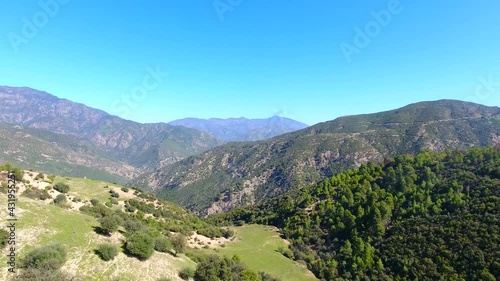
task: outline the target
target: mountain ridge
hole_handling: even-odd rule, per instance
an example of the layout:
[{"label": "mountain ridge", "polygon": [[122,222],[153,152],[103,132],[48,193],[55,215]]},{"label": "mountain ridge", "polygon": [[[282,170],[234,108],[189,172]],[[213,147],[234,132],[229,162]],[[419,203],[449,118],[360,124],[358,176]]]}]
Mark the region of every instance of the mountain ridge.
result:
[{"label": "mountain ridge", "polygon": [[500,141],[500,108],[452,100],[441,100],[430,102],[416,103],[400,108],[379,113],[348,116],[340,117],[334,120],[317,124],[304,129],[265,140],[251,143],[228,143],[198,155],[187,158],[167,168],[144,174],[129,183],[135,185],[149,186],[164,197],[201,214],[210,214],[229,210],[237,206],[257,203],[267,198],[282,194],[291,189],[313,184],[340,171],[371,161],[380,162],[386,158],[401,154],[413,154],[424,148],[439,151],[449,148],[456,148],[491,145]]},{"label": "mountain ridge", "polygon": [[308,125],[289,118],[277,116],[273,116],[273,117],[261,119],[249,119],[244,117],[236,118],[229,118],[225,119],[221,118],[211,118],[207,119],[195,118],[185,118],[169,122],[169,124],[178,125],[195,129],[209,133],[225,141],[256,141],[271,138],[286,133],[306,128]]},{"label": "mountain ridge", "polygon": [[111,115],[101,110],[92,108],[80,103],[76,103],[66,99],[62,99],[45,92],[26,87],[11,87],[1,86],[0,91],[0,97],[2,101],[0,105],[0,121],[32,128],[43,129],[59,134],[72,135],[88,140],[99,149],[108,155],[120,161],[126,162],[141,170],[154,169],[171,163],[221,144],[223,142],[208,134],[192,129],[170,125],[165,123],[154,123],[142,124]]}]

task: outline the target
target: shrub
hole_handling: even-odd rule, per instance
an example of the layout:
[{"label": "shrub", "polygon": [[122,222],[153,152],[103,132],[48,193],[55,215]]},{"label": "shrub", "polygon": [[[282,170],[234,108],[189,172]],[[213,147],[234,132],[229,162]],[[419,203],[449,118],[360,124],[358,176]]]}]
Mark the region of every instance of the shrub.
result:
[{"label": "shrub", "polygon": [[230,229],[222,229],[221,231],[224,238],[228,239],[229,238],[233,236],[234,236],[234,231]]},{"label": "shrub", "polygon": [[115,198],[111,198],[110,201],[112,204],[117,205],[118,204],[118,200]]},{"label": "shrub", "polygon": [[184,280],[187,280],[191,278],[194,278],[195,274],[195,271],[193,269],[189,268],[183,268],[179,273],[179,277]]},{"label": "shrub", "polygon": [[144,227],[142,223],[138,221],[133,219],[128,219],[130,220],[126,220],[124,224],[124,228],[128,231],[126,232],[135,232],[140,231],[144,229]]},{"label": "shrub", "polygon": [[52,190],[53,187],[51,186],[47,186],[46,185],[45,190],[48,191]]},{"label": "shrub", "polygon": [[85,208],[86,213],[91,215],[97,218],[103,218],[101,217],[111,216],[113,213],[114,212],[102,204],[99,203],[95,206]]},{"label": "shrub", "polygon": [[175,256],[177,256],[179,252],[180,253],[184,252],[186,245],[186,237],[183,235],[177,235],[173,237],[171,243],[172,241],[172,246],[175,252]]},{"label": "shrub", "polygon": [[259,275],[262,280],[263,281],[281,281],[280,279],[276,278],[269,274],[264,272],[258,272]]},{"label": "shrub", "polygon": [[31,268],[49,270],[56,270],[63,266],[66,261],[67,255],[65,248],[60,244],[53,244],[35,249],[27,253],[20,261],[20,268]]},{"label": "shrub", "polygon": [[99,245],[97,250],[96,251],[100,258],[104,260],[105,261],[109,261],[113,259],[119,253],[118,248],[116,245],[107,243],[108,244],[101,244]]},{"label": "shrub", "polygon": [[46,190],[42,190],[35,188],[27,188],[22,194],[22,195],[32,199],[36,199],[45,200],[51,198],[51,197],[47,191]]},{"label": "shrub", "polygon": [[167,277],[161,277],[156,281],[171,281],[171,279]]},{"label": "shrub", "polygon": [[112,207],[112,203],[108,201],[108,202],[105,203],[105,207],[106,206],[110,208]]},{"label": "shrub", "polygon": [[83,280],[69,274],[65,272],[49,270],[43,270],[31,268],[27,268],[29,269],[24,269],[20,271],[16,276],[8,280],[15,281],[55,281],[53,280],[62,281],[74,281]]},{"label": "shrub", "polygon": [[69,191],[70,187],[66,184],[62,183],[57,183],[59,184],[54,185],[54,189],[62,193],[67,193]]},{"label": "shrub", "polygon": [[126,193],[130,192],[129,191],[129,188],[125,187],[122,187],[121,190]]},{"label": "shrub", "polygon": [[172,244],[171,244],[170,240],[165,237],[156,237],[154,240],[154,250],[165,253],[169,252],[172,248]]},{"label": "shrub", "polygon": [[96,199],[91,199],[90,201],[93,207],[94,206],[95,206],[99,204],[99,201]]},{"label": "shrub", "polygon": [[22,181],[23,175],[24,175],[24,171],[18,168],[14,168],[13,170],[14,172],[15,180],[18,181]]},{"label": "shrub", "polygon": [[111,197],[118,198],[121,196],[116,192],[114,191],[110,191],[111,195]]},{"label": "shrub", "polygon": [[129,212],[133,213],[134,212],[137,210],[134,206],[128,205],[126,205],[125,208],[126,211]]},{"label": "shrub", "polygon": [[34,180],[44,180],[45,176],[44,177],[43,173],[40,173],[36,176],[35,176]]},{"label": "shrub", "polygon": [[53,183],[55,179],[56,176],[54,175],[48,175],[47,178]]},{"label": "shrub", "polygon": [[108,216],[104,217],[99,220],[101,229],[105,231],[106,233],[110,234],[118,230],[119,226],[123,223],[123,220],[119,217],[115,215],[111,215],[113,216]]},{"label": "shrub", "polygon": [[131,235],[127,240],[126,246],[126,250],[131,254],[142,260],[145,260],[150,257],[153,253],[154,242],[152,237],[146,233],[142,232],[136,232]]},{"label": "shrub", "polygon": [[0,249],[4,248],[7,244],[9,239],[9,232],[3,229],[0,229]]},{"label": "shrub", "polygon": [[54,203],[59,206],[64,207],[67,205],[67,199],[66,195],[62,194],[58,194],[54,200]]}]

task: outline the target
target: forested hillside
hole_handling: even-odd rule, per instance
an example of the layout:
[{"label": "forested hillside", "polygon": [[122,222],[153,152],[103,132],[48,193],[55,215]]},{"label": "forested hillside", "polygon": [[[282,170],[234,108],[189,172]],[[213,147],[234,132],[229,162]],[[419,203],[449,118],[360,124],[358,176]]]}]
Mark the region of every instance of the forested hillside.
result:
[{"label": "forested hillside", "polygon": [[222,224],[251,222],[278,226],[291,242],[290,249],[284,249],[283,254],[305,262],[315,275],[323,280],[495,280],[500,274],[500,144],[493,148],[475,148],[462,151],[450,150],[440,153],[424,151],[415,156],[405,155],[386,160],[384,164],[378,165],[371,163],[337,175],[311,187],[301,189],[266,203],[210,217],[210,221]]}]

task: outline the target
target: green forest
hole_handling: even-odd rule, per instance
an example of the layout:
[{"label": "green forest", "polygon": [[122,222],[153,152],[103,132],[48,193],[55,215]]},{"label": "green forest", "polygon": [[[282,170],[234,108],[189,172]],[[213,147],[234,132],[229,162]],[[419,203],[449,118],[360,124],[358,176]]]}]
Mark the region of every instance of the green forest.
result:
[{"label": "green forest", "polygon": [[310,187],[305,187],[256,206],[236,209],[230,212],[209,217],[208,221],[220,225],[255,223],[279,226],[284,237],[292,242],[288,249],[282,249],[282,254],[293,259],[305,262],[310,270],[321,280],[495,280],[500,274],[500,233],[499,220],[500,198],[500,149],[488,147],[463,150],[449,150],[439,153],[424,150],[416,155],[405,155],[385,160],[383,164],[370,163],[336,175]]}]

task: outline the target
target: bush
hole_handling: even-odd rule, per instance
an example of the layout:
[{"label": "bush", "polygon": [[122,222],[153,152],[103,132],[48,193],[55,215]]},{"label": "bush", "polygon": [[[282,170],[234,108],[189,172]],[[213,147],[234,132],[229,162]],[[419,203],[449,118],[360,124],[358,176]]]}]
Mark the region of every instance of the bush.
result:
[{"label": "bush", "polygon": [[112,203],[108,201],[108,202],[105,203],[105,207],[106,206],[110,208],[112,207]]},{"label": "bush", "polygon": [[130,205],[126,205],[125,208],[126,211],[129,212],[133,213],[134,212],[137,210],[136,207]]},{"label": "bush", "polygon": [[167,277],[161,277],[156,281],[171,281],[171,279]]},{"label": "bush", "polygon": [[260,272],[258,273],[260,277],[262,280],[263,281],[282,281],[279,279],[274,277],[267,273],[263,272]]},{"label": "bush", "polygon": [[56,281],[54,280],[61,281],[78,281],[83,279],[78,278],[67,273],[59,271],[47,270],[42,270],[31,268],[26,269],[22,269],[19,273],[9,280],[14,281]]},{"label": "bush", "polygon": [[177,235],[172,238],[172,245],[175,252],[175,256],[177,256],[179,252],[180,253],[184,252],[186,245],[186,237],[183,235]]},{"label": "bush", "polygon": [[0,229],[0,249],[4,248],[8,243],[9,237],[9,232],[3,229]]},{"label": "bush", "polygon": [[124,227],[127,231],[128,232],[135,232],[143,230],[144,228],[143,224],[137,220],[133,219],[129,219],[125,221],[124,226]]},{"label": "bush", "polygon": [[117,205],[118,204],[118,200],[115,198],[111,198],[110,201],[112,204]]},{"label": "bush", "polygon": [[223,237],[227,239],[233,236],[234,236],[234,231],[230,229],[223,229],[221,230],[222,232]]},{"label": "bush", "polygon": [[193,269],[189,268],[183,268],[179,273],[179,277],[184,280],[187,280],[191,278],[194,278],[195,274],[195,271]]},{"label": "bush", "polygon": [[91,199],[90,202],[92,205],[93,206],[95,206],[99,204],[99,201],[96,199]]},{"label": "bush", "polygon": [[111,195],[111,197],[118,198],[121,196],[116,192],[114,191],[110,191]]},{"label": "bush", "polygon": [[105,231],[108,234],[110,234],[118,230],[119,226],[123,223],[123,220],[119,217],[115,215],[111,215],[113,216],[108,216],[104,217],[99,220],[101,229]]},{"label": "bush", "polygon": [[62,193],[67,193],[69,191],[70,187],[66,184],[62,183],[57,183],[59,184],[54,185],[54,189]]},{"label": "bush", "polygon": [[158,237],[154,239],[154,250],[165,253],[169,252],[172,248],[172,244],[171,244],[170,240],[165,237]]},{"label": "bush", "polygon": [[50,194],[45,190],[41,190],[36,188],[27,188],[22,194],[22,195],[32,199],[36,199],[45,200],[51,198]]},{"label": "bush", "polygon": [[83,206],[80,210],[85,213],[93,216],[97,218],[103,218],[101,217],[111,216],[113,213],[113,211],[102,204],[98,203],[97,205],[93,206]]},{"label": "bush", "polygon": [[44,180],[45,176],[44,177],[43,173],[39,173],[34,179],[35,180]]},{"label": "bush", "polygon": [[125,187],[122,187],[121,190],[126,193],[130,192],[129,191],[129,188]]},{"label": "bush", "polygon": [[15,180],[18,181],[22,181],[23,175],[24,175],[24,171],[18,168],[14,168],[13,170],[14,172]]},{"label": "bush", "polygon": [[54,175],[48,175],[47,178],[53,183],[55,179],[56,176]]},{"label": "bush", "polygon": [[59,206],[64,207],[67,205],[67,197],[63,194],[59,194],[59,196],[58,194],[54,200],[54,203]]},{"label": "bush", "polygon": [[136,232],[131,235],[127,240],[126,249],[131,255],[135,256],[141,260],[145,260],[153,254],[154,242],[152,237],[146,233],[142,232]]},{"label": "bush", "polygon": [[49,270],[56,270],[63,266],[66,261],[67,255],[65,248],[60,244],[53,244],[35,249],[27,253],[24,258],[20,259],[20,268],[31,268]]},{"label": "bush", "polygon": [[96,251],[100,258],[104,260],[105,261],[109,261],[113,259],[119,253],[118,248],[116,245],[107,243],[109,244],[101,244],[99,245],[97,250]]}]

